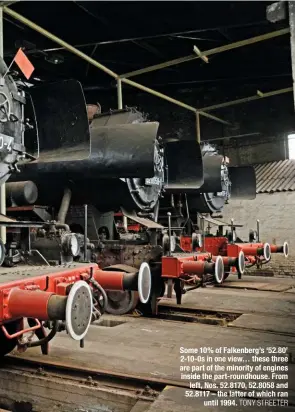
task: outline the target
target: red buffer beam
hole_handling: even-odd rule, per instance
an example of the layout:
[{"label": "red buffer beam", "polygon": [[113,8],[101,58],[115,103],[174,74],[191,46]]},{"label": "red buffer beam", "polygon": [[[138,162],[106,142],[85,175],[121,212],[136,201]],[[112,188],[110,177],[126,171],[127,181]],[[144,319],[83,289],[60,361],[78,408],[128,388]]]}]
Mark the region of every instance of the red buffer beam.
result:
[{"label": "red buffer beam", "polygon": [[186,283],[190,283],[199,282],[204,275],[218,284],[222,283],[224,276],[224,269],[223,258],[219,256],[214,257],[214,261],[207,253],[198,253],[188,256],[184,254],[171,256],[162,257],[162,277],[168,279],[178,279],[182,280]]},{"label": "red buffer beam", "polygon": [[[205,242],[204,249],[209,253],[215,256],[217,255],[226,256],[230,259],[228,262],[224,261],[226,271],[229,266],[232,268],[235,266],[239,273],[239,267],[240,265],[237,259],[240,259],[240,263],[246,259],[251,265],[256,263],[263,258],[267,264],[270,260],[272,253],[277,254],[282,254],[287,258],[289,254],[289,247],[288,242],[285,241],[282,245],[277,245],[259,242],[260,243],[229,243],[228,239],[224,236],[218,237],[211,236],[209,237],[205,237]],[[180,240],[180,245],[183,250],[187,252],[191,252],[193,247],[192,248],[193,241],[191,237],[186,236],[182,236]],[[196,246],[195,251],[202,251],[202,248]],[[239,253],[244,252],[244,257]],[[232,260],[234,257],[236,260]]]},{"label": "red buffer beam", "polygon": [[[51,321],[65,321],[65,328],[71,337],[76,340],[82,340],[86,335],[92,321],[97,319],[97,314],[101,315],[97,307],[97,297],[99,293],[105,298],[104,289],[119,290],[137,290],[142,303],[147,303],[151,290],[151,273],[148,263],[143,263],[140,268],[132,273],[102,270],[95,264],[75,264],[66,268],[46,267],[19,269],[15,272],[9,271],[1,275],[0,284],[0,355],[7,353],[7,341],[18,340],[18,345],[22,346],[20,338],[27,332],[35,332],[37,336],[41,333],[43,337],[41,341],[49,341],[44,334],[42,322]],[[28,318],[29,327],[23,328],[23,318]],[[34,343],[30,346],[39,346]],[[25,348],[31,345],[26,343]]]},{"label": "red buffer beam", "polygon": [[245,256],[259,256],[263,257],[266,261],[269,261],[271,257],[271,248],[269,244],[270,243],[237,243],[233,244],[229,243],[227,246],[227,254],[231,256],[237,256],[240,251],[244,252]]},{"label": "red buffer beam", "polygon": [[40,320],[65,320],[65,308],[71,289],[75,283],[80,282],[86,287],[85,284],[89,286],[91,279],[95,280],[103,289],[114,290],[134,290],[138,291],[141,299],[145,304],[148,299],[150,294],[151,282],[150,269],[148,263],[143,263],[137,273],[131,273],[102,270],[95,264],[81,265],[75,268],[61,269],[52,273],[45,273],[41,275],[24,280],[22,279],[0,284],[0,325],[5,322],[24,317],[38,318]]},{"label": "red buffer beam", "polygon": [[[223,237],[209,237],[205,239],[205,248],[206,252],[202,252],[202,248],[195,248],[201,255],[205,255],[213,261],[216,261],[217,256],[221,256],[223,262],[224,268],[226,272],[231,271],[237,271],[239,275],[243,274],[245,270],[245,254],[241,249],[236,255],[236,251],[234,251],[234,254],[229,254],[227,249],[228,243],[227,238]],[[180,240],[180,244],[182,249],[187,252],[191,252],[192,248],[192,238],[187,236],[182,236]]]}]

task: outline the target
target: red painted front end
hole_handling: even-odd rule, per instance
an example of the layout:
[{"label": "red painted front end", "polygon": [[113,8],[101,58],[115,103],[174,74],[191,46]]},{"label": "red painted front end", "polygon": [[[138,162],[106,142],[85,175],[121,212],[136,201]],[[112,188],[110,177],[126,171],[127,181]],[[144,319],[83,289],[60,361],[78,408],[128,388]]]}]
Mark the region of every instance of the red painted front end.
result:
[{"label": "red painted front end", "polygon": [[211,259],[209,253],[202,253],[193,255],[185,256],[185,254],[181,256],[168,256],[162,257],[162,277],[176,279],[181,277],[186,274],[197,274],[202,275],[204,272],[204,263]]}]

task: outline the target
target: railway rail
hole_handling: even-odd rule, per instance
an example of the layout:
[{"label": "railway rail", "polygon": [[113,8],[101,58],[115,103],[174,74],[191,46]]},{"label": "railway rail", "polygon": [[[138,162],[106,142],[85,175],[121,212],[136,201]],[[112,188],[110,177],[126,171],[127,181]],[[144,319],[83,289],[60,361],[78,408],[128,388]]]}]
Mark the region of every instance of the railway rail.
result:
[{"label": "railway rail", "polygon": [[[2,384],[0,390],[0,411],[9,412],[29,412],[34,411],[43,412],[54,409],[59,412],[85,411],[97,412],[108,410],[123,412],[133,412],[137,411],[146,412],[166,388],[182,389],[184,391],[189,388],[189,382],[159,377],[148,377],[135,374],[117,372],[97,367],[95,364],[87,367],[77,364],[71,364],[61,357],[59,361],[46,357],[36,358],[19,355],[7,355],[1,362],[0,375]],[[234,315],[228,311],[216,315],[228,320]],[[213,398],[217,395],[218,387],[207,390]],[[203,310],[201,316],[211,316],[213,311]],[[295,407],[295,402],[291,398],[288,407]],[[290,364],[295,362],[290,359]]]},{"label": "railway rail", "polygon": [[[7,356],[1,363],[0,373],[2,384],[0,391],[0,407],[6,408],[4,412],[16,412],[33,411],[44,412],[51,408],[55,405],[57,411],[65,412],[72,411],[91,411],[113,410],[123,412],[133,411],[138,403],[147,409],[159,395],[167,385],[187,389],[189,385],[167,379],[153,378],[148,379],[143,377],[88,367],[82,367],[69,366],[61,361],[57,362],[44,357],[41,361],[37,361],[16,356]],[[74,395],[79,393],[83,391],[79,398]],[[13,377],[13,383],[9,382]],[[7,395],[3,394],[6,390]],[[2,378],[6,375],[6,379]]]},{"label": "railway rail", "polygon": [[[13,378],[13,383],[8,390],[9,383],[3,380],[3,387],[7,392],[7,396],[2,394],[0,406],[7,410],[16,412],[25,411],[36,411],[41,412],[51,410],[54,404],[54,410],[63,412],[67,411],[93,411],[112,410],[128,412],[139,402],[149,406],[157,397],[162,389],[161,385],[148,386],[139,380],[135,383],[125,378],[121,379],[102,375],[96,376],[89,376],[89,372],[77,371],[66,371],[60,367],[47,365],[43,367],[14,359],[1,369],[0,373],[7,373],[7,378]],[[19,394],[15,385],[17,381],[19,388]]]}]

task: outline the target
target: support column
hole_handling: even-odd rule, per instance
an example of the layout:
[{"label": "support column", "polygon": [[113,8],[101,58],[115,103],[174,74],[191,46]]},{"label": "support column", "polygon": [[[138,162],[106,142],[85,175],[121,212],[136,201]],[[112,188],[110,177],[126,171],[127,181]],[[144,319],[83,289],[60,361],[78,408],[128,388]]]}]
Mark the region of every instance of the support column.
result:
[{"label": "support column", "polygon": [[[5,183],[0,186],[0,213],[6,215],[6,187]],[[3,7],[0,7],[0,56],[3,60],[4,56],[3,35]],[[6,243],[6,227],[2,226],[0,228],[0,237],[4,244]]]},{"label": "support column", "polygon": [[200,115],[198,111],[196,111],[196,124],[197,138],[197,142],[200,143],[201,141],[201,137],[200,122]]},{"label": "support column", "polygon": [[117,94],[118,104],[118,108],[119,110],[123,109],[122,91],[122,83],[121,79],[118,78],[117,81]]},{"label": "support column", "polygon": [[295,86],[294,88],[295,82],[295,4],[292,0],[288,2],[289,10],[289,15],[290,35],[291,56],[292,77],[293,79],[293,88],[294,108],[295,106]]}]

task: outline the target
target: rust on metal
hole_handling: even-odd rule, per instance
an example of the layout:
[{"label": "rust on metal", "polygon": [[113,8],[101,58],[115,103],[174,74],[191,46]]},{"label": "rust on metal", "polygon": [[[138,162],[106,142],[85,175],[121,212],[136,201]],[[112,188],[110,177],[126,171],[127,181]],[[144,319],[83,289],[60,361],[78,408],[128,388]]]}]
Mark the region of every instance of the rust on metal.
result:
[{"label": "rust on metal", "polygon": [[94,116],[101,113],[101,107],[99,103],[95,104],[88,104],[86,105],[88,121],[91,123],[94,117]]},{"label": "rust on metal", "polygon": [[150,229],[163,229],[165,228],[161,225],[149,219],[140,217],[137,215],[135,211],[128,211],[122,208],[122,214],[131,220],[132,220],[140,224],[145,227],[149,228]]}]

